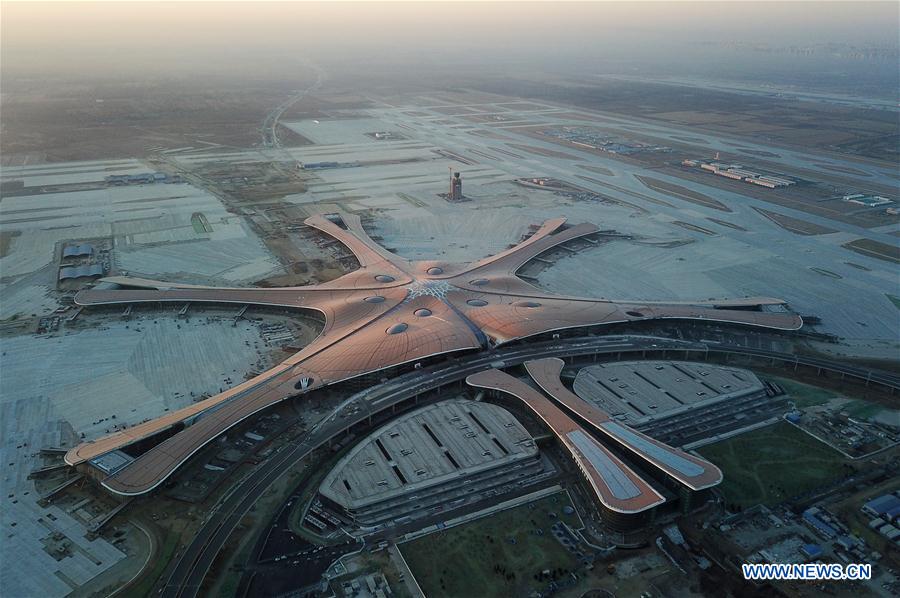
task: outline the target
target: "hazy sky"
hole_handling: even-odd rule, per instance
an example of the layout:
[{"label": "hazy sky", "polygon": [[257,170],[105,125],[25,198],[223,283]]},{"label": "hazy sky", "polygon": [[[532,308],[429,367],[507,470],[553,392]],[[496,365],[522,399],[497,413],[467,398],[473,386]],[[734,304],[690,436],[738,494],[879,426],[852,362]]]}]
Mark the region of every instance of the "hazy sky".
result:
[{"label": "hazy sky", "polygon": [[785,46],[832,42],[897,45],[898,9],[897,2],[627,2],[580,3],[460,2],[383,3],[315,2],[82,3],[2,2],[0,8],[2,66],[7,75],[39,70],[92,74],[142,68],[156,72],[195,70],[223,73],[243,67],[252,70],[256,64],[290,63],[305,57],[330,66],[372,63],[423,63],[469,64],[561,59],[652,59],[656,54],[672,60],[671,50],[695,41],[738,41]]}]

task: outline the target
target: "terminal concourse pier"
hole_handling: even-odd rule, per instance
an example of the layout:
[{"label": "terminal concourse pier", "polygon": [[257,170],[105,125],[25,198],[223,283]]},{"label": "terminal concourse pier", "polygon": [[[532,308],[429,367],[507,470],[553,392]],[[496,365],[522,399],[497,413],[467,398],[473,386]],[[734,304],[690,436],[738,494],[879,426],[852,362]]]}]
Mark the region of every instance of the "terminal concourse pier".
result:
[{"label": "terminal concourse pier", "polygon": [[598,500],[605,525],[611,530],[622,532],[635,530],[652,522],[660,506],[673,499],[680,502],[679,509],[686,511],[702,503],[708,495],[708,490],[722,482],[722,472],[706,460],[660,442],[610,418],[608,414],[585,402],[567,389],[560,378],[564,363],[561,359],[549,358],[526,362],[525,367],[531,379],[530,383],[494,368],[467,377],[468,384],[520,400],[537,415],[567,451]]}]

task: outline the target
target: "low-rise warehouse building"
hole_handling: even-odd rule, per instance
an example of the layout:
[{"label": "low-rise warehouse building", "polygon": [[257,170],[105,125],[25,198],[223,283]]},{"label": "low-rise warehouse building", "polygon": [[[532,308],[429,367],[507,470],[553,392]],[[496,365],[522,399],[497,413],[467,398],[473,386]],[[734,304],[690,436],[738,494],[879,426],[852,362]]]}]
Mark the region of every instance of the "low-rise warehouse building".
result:
[{"label": "low-rise warehouse building", "polygon": [[779,415],[788,410],[788,399],[777,388],[763,382],[752,372],[737,368],[700,363],[671,361],[635,361],[598,364],[581,369],[574,380],[573,389],[580,398],[610,414],[612,418],[667,444],[682,446],[693,443]]},{"label": "low-rise warehouse building", "polygon": [[318,490],[322,504],[329,510],[363,528],[395,524],[460,506],[477,497],[492,496],[528,483],[548,468],[540,458],[535,441],[522,425],[505,409],[491,404],[458,399],[440,402],[417,410],[396,419],[372,433],[350,450],[326,477]]},{"label": "low-rise warehouse building", "polygon": [[869,516],[884,518],[887,522],[892,521],[892,515],[896,516],[900,507],[900,497],[893,494],[885,494],[869,501],[863,505],[862,509],[864,513],[871,515]]},{"label": "low-rise warehouse building", "polygon": [[63,258],[91,256],[94,252],[94,246],[85,242],[84,244],[69,245],[64,248],[62,254]]},{"label": "low-rise warehouse building", "polygon": [[893,200],[883,196],[860,194],[851,194],[849,195],[844,195],[842,200],[849,202],[854,203],[868,207],[875,207],[893,203]]},{"label": "low-rise warehouse building", "polygon": [[104,275],[104,267],[100,264],[88,264],[90,265],[72,266],[67,266],[60,268],[58,278],[61,281],[80,278],[90,278],[102,276]]}]

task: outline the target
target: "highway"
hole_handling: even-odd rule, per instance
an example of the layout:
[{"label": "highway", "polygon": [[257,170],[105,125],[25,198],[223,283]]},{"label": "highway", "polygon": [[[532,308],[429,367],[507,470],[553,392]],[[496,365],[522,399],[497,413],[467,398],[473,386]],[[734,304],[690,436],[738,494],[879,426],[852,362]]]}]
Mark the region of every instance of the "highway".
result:
[{"label": "highway", "polygon": [[[265,490],[287,470],[333,438],[377,413],[418,395],[463,380],[469,375],[492,367],[503,368],[522,364],[526,361],[543,357],[578,357],[597,354],[644,351],[650,354],[673,351],[750,355],[803,366],[819,368],[894,389],[900,389],[900,376],[850,365],[836,361],[716,343],[702,343],[663,338],[635,336],[589,336],[516,346],[451,359],[440,364],[405,374],[383,384],[361,391],[337,407],[334,412],[310,429],[305,439],[298,443],[285,446],[243,479],[212,509],[191,543],[170,570],[160,594],[168,598],[191,598],[198,595],[203,579],[231,533]],[[339,417],[339,413],[355,403],[361,403],[361,408],[346,417]]]},{"label": "highway", "polygon": [[262,136],[263,148],[281,149],[282,145],[277,135],[277,128],[279,120],[285,111],[298,101],[308,94],[320,88],[324,79],[324,71],[316,65],[309,65],[316,71],[316,81],[310,86],[296,93],[280,104],[267,115],[262,126]]}]

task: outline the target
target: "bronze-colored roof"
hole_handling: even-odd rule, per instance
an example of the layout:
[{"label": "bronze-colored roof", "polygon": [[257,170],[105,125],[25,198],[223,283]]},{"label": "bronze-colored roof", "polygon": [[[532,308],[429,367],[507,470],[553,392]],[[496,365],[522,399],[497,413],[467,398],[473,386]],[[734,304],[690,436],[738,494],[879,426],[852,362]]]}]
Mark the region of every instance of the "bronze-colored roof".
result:
[{"label": "bronze-colored roof", "polygon": [[716,466],[709,462],[651,438],[619,422],[614,421],[609,414],[588,403],[567,389],[559,378],[564,365],[563,360],[554,357],[526,362],[525,366],[529,374],[546,393],[592,426],[597,431],[611,442],[623,448],[636,458],[662,471],[682,484],[693,490],[700,490],[714,486],[722,482],[722,473]]},{"label": "bronze-colored roof", "polygon": [[468,376],[466,382],[472,386],[500,391],[511,395],[521,400],[546,424],[572,456],[603,505],[611,510],[623,513],[638,513],[663,503],[665,498],[603,445],[585,432],[582,427],[536,389],[516,378],[496,369],[490,369]]},{"label": "bronze-colored roof", "polygon": [[[81,463],[187,420],[197,422],[152,449],[105,480],[104,485],[115,492],[132,495],[152,490],[198,449],[236,423],[271,404],[320,386],[435,355],[480,348],[554,330],[647,319],[682,318],[738,323],[787,330],[800,328],[801,318],[787,311],[751,311],[747,308],[784,304],[780,299],[763,298],[697,303],[651,303],[619,302],[552,295],[517,278],[516,271],[530,259],[565,242],[598,232],[593,224],[580,224],[565,229],[565,218],[549,219],[527,240],[499,254],[468,264],[407,260],[384,249],[367,235],[357,215],[335,217],[313,216],[304,222],[339,240],[358,258],[361,268],[329,282],[301,287],[273,288],[217,288],[124,277],[102,278],[116,287],[81,291],[74,300],[83,306],[147,302],[199,302],[267,305],[319,311],[326,319],[322,332],[312,343],[268,372],[214,397],[121,432],[75,447],[65,457],[70,465]],[[299,389],[301,378],[310,383]]]}]

